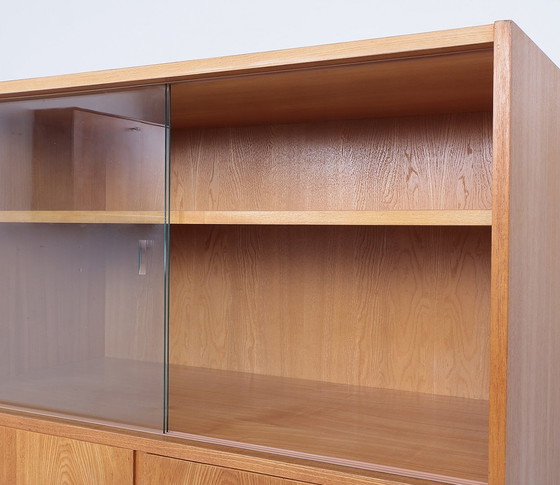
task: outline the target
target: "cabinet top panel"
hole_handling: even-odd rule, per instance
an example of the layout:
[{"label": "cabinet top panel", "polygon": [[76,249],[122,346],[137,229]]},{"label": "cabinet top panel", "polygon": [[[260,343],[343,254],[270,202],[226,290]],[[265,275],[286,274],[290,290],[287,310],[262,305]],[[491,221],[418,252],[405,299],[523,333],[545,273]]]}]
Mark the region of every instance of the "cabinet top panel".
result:
[{"label": "cabinet top panel", "polygon": [[408,35],[268,52],[180,62],[76,74],[4,82],[0,83],[0,97],[6,98],[84,90],[167,82],[175,82],[206,78],[317,67],[434,55],[492,48],[494,38],[494,24],[482,26]]}]

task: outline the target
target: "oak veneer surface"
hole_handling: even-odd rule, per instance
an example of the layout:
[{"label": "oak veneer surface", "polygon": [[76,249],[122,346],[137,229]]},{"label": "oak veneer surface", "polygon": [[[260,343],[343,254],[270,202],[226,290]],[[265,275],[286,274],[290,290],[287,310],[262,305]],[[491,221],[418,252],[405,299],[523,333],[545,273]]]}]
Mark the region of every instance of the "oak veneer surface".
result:
[{"label": "oak veneer surface", "polygon": [[484,399],[488,398],[488,337],[490,292],[490,229],[482,227],[435,227],[208,226],[172,226],[171,260],[170,363],[263,374]]},{"label": "oak veneer surface", "polygon": [[305,380],[181,366],[170,366],[170,395],[169,428],[174,435],[202,439],[210,437],[219,443],[313,459],[395,474],[400,477],[407,476],[461,484],[486,482],[487,466],[487,401],[378,389]]},{"label": "oak veneer surface", "polygon": [[[453,477],[453,483],[483,482],[486,471],[487,401],[361,387],[298,379],[180,366],[170,366],[170,431],[227,441],[231,445],[255,445],[265,453],[293,451],[292,456],[306,454],[336,463],[368,468],[401,478],[411,474],[429,481],[436,474]],[[36,395],[43,410],[50,406],[61,414],[99,422],[108,422],[106,416],[133,428],[161,417],[161,388],[151,386],[162,373],[161,365],[122,359],[103,358],[91,360],[19,376],[17,380],[3,382],[1,400],[6,402],[6,396],[29,401]],[[113,445],[136,447],[135,443],[113,436]],[[242,468],[243,458],[235,466]]]},{"label": "oak veneer surface", "polygon": [[11,409],[29,409],[35,413],[81,419],[87,422],[103,422],[133,428],[149,428],[161,430],[163,421],[163,365],[159,364],[128,359],[102,358],[79,361],[18,375],[15,379],[2,379],[0,389],[0,406],[6,406]]},{"label": "oak veneer surface", "polygon": [[184,460],[243,470],[271,476],[281,476],[287,479],[329,485],[439,485],[439,482],[408,478],[344,466],[306,460],[274,454],[257,452],[196,441],[191,441],[166,435],[144,432],[137,430],[117,429],[103,425],[79,423],[60,418],[34,415],[12,410],[4,410],[0,415],[0,424],[11,428],[59,436],[59,437],[135,450],[142,452]]},{"label": "oak veneer surface", "polygon": [[[394,211],[389,211],[172,211],[170,218],[172,224],[235,224],[258,225],[418,225],[446,226],[491,225],[492,217],[491,210],[428,210]],[[0,212],[0,221],[5,213]]]},{"label": "oak veneer surface", "polygon": [[34,114],[33,133],[33,209],[43,211],[135,211],[160,211],[162,218],[164,209],[165,143],[165,132],[163,126],[74,108],[36,110]]},{"label": "oak veneer surface", "polygon": [[[0,211],[0,222],[35,223],[55,223],[78,224],[161,224],[165,223],[165,215],[163,209],[159,211],[107,211],[103,210],[81,211],[62,210],[46,211],[10,210]],[[472,214],[474,220],[486,216],[482,214]],[[468,218],[468,214],[464,214]]]},{"label": "oak veneer surface", "polygon": [[175,81],[203,77],[255,72],[262,72],[298,68],[367,61],[391,58],[403,58],[452,52],[486,49],[491,48],[494,40],[493,24],[473,27],[368,40],[251,54],[138,67],[14,81],[0,82],[0,96],[11,97],[29,94],[76,91],[86,88],[142,85]]},{"label": "oak veneer surface", "polygon": [[493,53],[490,49],[426,57],[421,57],[338,66],[319,69],[299,70],[193,81],[172,86],[172,127],[217,126],[296,122],[331,119],[346,119],[489,110],[492,104],[492,75]]},{"label": "oak veneer surface", "polygon": [[[105,356],[118,358],[157,362],[163,366],[164,354],[164,314],[165,310],[164,287],[164,232],[163,225],[141,225],[111,225],[111,231],[104,244],[105,262],[105,317],[104,321],[105,341]],[[163,393],[163,373],[149,387],[158,387]],[[139,241],[144,241],[146,246],[140,256]],[[160,427],[161,419],[150,422],[152,427]]]},{"label": "oak veneer surface", "polygon": [[104,356],[105,282],[105,259],[103,249],[109,235],[101,226],[78,227],[73,225],[21,224],[0,224],[0,265],[2,272],[0,279],[0,377],[6,377],[82,359]]},{"label": "oak veneer surface", "polygon": [[493,458],[491,465],[497,471],[491,475],[491,485],[519,485],[529,483],[552,485],[560,483],[560,375],[557,356],[560,350],[560,327],[557,322],[560,311],[560,272],[558,216],[560,209],[558,183],[560,176],[560,70],[512,23],[501,23],[497,31],[498,73],[511,97],[500,97],[495,111],[503,120],[497,128],[497,167],[502,175],[509,175],[509,192],[507,185],[496,202],[496,209],[502,214],[509,209],[509,219],[504,215],[498,226],[496,256],[503,266],[494,271],[508,270],[503,283],[496,274],[496,283],[502,283],[500,298],[495,300],[493,338],[496,351],[493,375],[493,394],[498,394],[493,400],[492,424],[498,434],[491,439]]},{"label": "oak veneer surface", "polygon": [[32,114],[26,113],[7,112],[0,109],[0,210],[31,210],[32,192],[32,149],[33,143]]},{"label": "oak veneer surface", "polygon": [[175,130],[172,143],[172,210],[259,210],[313,210],[317,211],[362,210],[491,209],[491,181],[492,159],[491,134],[492,126],[490,113],[475,113],[399,118],[339,121],[281,125]]},{"label": "oak veneer surface", "polygon": [[74,485],[133,485],[134,481],[133,470],[133,451],[41,434],[17,430],[17,458],[16,475],[12,477],[10,481],[2,483],[17,485],[43,485],[47,484]]},{"label": "oak veneer surface", "polygon": [[197,463],[173,459],[139,452],[136,457],[136,465],[135,469],[137,485],[160,485],[165,484],[184,485],[295,485],[304,483],[275,477],[262,475]]},{"label": "oak veneer surface", "polygon": [[13,479],[16,475],[16,462],[17,458],[16,441],[16,431],[17,430],[5,427],[0,427],[0,483],[8,485],[13,483]]}]

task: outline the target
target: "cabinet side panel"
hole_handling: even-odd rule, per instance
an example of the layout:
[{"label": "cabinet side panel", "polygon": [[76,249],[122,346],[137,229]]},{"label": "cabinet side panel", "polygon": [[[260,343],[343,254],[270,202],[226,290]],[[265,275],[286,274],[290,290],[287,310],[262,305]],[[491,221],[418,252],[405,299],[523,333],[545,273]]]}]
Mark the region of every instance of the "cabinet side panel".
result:
[{"label": "cabinet side panel", "polygon": [[560,259],[557,252],[560,247],[560,193],[560,71],[514,24],[509,24],[511,31],[511,100],[509,262],[509,288],[506,449],[506,484],[512,485],[532,483],[542,485],[554,485],[560,483],[560,373],[558,363],[560,348]]},{"label": "cabinet side panel", "polygon": [[509,183],[511,119],[511,40],[509,22],[496,22],[495,29],[494,103],[493,142],[493,192],[491,296],[489,425],[489,485],[505,485],[506,421],[507,394],[506,390],[507,374],[507,342],[509,271]]}]

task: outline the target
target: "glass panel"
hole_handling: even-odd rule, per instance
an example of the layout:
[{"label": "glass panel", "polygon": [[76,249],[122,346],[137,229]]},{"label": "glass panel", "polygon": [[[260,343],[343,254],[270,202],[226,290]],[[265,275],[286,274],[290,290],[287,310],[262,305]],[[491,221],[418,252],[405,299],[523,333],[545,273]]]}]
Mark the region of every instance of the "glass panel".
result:
[{"label": "glass panel", "polygon": [[164,359],[166,222],[166,91],[164,86],[71,96],[0,103],[0,406],[141,428],[162,429],[164,418]]}]

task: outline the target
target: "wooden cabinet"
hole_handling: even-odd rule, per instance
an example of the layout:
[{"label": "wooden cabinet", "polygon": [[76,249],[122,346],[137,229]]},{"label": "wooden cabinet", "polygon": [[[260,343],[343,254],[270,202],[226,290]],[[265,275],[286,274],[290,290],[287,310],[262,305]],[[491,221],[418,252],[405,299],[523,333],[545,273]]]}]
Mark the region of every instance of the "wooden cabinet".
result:
[{"label": "wooden cabinet", "polygon": [[73,485],[133,485],[134,451],[42,434],[0,427],[0,437],[2,441],[2,454],[0,458],[0,473],[1,483],[15,485],[44,485],[48,484]]},{"label": "wooden cabinet", "polygon": [[236,470],[179,460],[143,453],[138,453],[136,459],[136,485],[158,485],[163,484],[186,485],[276,485],[305,485],[301,482]]},{"label": "wooden cabinet", "polygon": [[[560,482],[556,453],[560,446],[560,377],[553,358],[560,349],[557,320],[560,273],[558,215],[560,72],[513,23],[502,21],[494,25],[312,48],[0,84],[0,151],[0,243],[0,260],[10,277],[0,277],[0,323],[0,400],[6,409],[29,410],[85,421],[91,441],[122,446],[137,452],[137,479],[145,483],[293,483],[350,484],[555,485]],[[91,424],[118,428],[109,434]],[[71,251],[63,244],[74,237]]]}]

